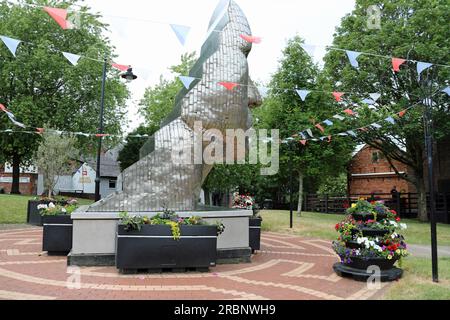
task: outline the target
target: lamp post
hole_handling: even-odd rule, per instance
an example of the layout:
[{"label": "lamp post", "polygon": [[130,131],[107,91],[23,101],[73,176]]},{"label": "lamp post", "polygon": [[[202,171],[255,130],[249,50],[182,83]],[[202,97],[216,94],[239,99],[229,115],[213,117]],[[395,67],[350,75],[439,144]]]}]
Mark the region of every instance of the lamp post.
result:
[{"label": "lamp post", "polygon": [[289,184],[290,204],[290,229],[294,228],[293,227],[293,164],[294,142],[292,138],[288,143],[289,155],[289,175],[290,175],[289,180]]},{"label": "lamp post", "polygon": [[427,74],[427,78],[425,83],[426,87],[425,91],[426,93],[426,97],[424,103],[425,109],[423,119],[424,123],[425,141],[425,146],[427,158],[428,177],[428,181],[430,197],[430,214],[431,236],[431,245],[432,267],[432,276],[433,282],[438,282],[438,262],[437,239],[436,217],[435,208],[435,196],[434,177],[433,158],[433,154],[432,115],[431,111],[433,104],[432,95],[433,97],[433,78],[428,69]]},{"label": "lamp post", "polygon": [[[100,189],[100,180],[101,174],[100,170],[101,164],[101,154],[104,125],[104,120],[103,122],[104,114],[105,87],[106,84],[107,66],[108,61],[106,57],[103,62],[103,70],[102,81],[101,94],[100,113],[99,128],[98,132],[99,134],[98,138],[97,163],[96,169],[95,190],[95,202],[101,200]],[[131,66],[127,71],[127,72],[121,75],[122,78],[130,82],[130,81],[134,80],[138,77],[133,74]]]}]

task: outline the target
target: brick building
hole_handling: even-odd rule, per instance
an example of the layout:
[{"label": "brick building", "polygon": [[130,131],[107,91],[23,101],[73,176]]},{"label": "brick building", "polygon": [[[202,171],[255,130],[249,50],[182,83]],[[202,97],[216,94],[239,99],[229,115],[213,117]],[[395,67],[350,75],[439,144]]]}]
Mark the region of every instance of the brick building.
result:
[{"label": "brick building", "polygon": [[[19,190],[21,194],[27,195],[31,195],[36,194],[37,189],[37,185],[38,175],[36,168],[32,167],[22,168],[20,170],[20,181]],[[4,193],[10,193],[12,184],[12,167],[8,163],[4,164],[0,164],[0,192],[2,189]]]},{"label": "brick building", "polygon": [[[382,193],[389,194],[395,185],[397,190],[398,191],[404,193],[415,193],[416,191],[414,186],[405,180],[398,177],[393,169],[380,151],[368,145],[364,145],[356,151],[349,165],[348,178],[348,190],[349,194],[363,194]],[[404,164],[394,161],[394,164],[400,172],[407,172],[407,168]]]}]

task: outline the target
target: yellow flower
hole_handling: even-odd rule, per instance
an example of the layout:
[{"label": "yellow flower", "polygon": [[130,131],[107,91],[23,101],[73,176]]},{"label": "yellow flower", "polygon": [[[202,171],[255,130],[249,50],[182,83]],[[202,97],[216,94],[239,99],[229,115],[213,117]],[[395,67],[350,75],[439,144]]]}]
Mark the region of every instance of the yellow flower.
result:
[{"label": "yellow flower", "polygon": [[351,207],[354,208],[357,206],[356,202],[355,204],[354,202]]},{"label": "yellow flower", "polygon": [[401,250],[399,249],[398,248],[395,252],[398,254],[401,254]]},{"label": "yellow flower", "polygon": [[389,260],[391,260],[393,258],[392,255],[388,255],[387,258]]}]

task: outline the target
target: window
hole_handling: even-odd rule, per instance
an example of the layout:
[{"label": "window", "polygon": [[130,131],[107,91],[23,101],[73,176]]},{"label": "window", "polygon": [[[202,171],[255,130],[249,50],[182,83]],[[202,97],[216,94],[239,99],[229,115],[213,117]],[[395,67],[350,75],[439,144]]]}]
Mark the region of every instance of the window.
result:
[{"label": "window", "polygon": [[109,180],[109,189],[116,189],[116,180]]},{"label": "window", "polygon": [[382,152],[378,151],[372,153],[372,163],[377,163],[384,158],[384,156]]}]

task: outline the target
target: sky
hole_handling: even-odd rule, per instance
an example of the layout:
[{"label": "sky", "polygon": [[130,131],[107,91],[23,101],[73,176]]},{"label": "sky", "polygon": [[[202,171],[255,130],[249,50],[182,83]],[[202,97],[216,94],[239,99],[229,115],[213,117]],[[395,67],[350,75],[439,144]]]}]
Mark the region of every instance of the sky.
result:
[{"label": "sky", "polygon": [[[116,48],[117,57],[116,62],[120,64],[131,65],[138,79],[128,84],[132,96],[127,105],[129,125],[123,130],[128,133],[144,121],[137,111],[139,102],[148,86],[157,84],[161,75],[167,78],[174,78],[167,68],[179,63],[182,53],[196,51],[199,55],[201,46],[204,42],[210,18],[219,0],[85,0],[85,4],[91,7],[91,12],[99,12],[102,16],[101,20],[110,25],[106,34]],[[262,43],[254,45],[248,60],[251,78],[261,83],[267,83],[277,68],[282,51],[288,40],[297,34],[305,39],[305,43],[324,46],[331,44],[335,28],[340,24],[341,18],[352,11],[356,0],[235,0],[246,15],[254,36],[262,37]],[[191,28],[184,46],[178,41],[169,24],[187,25]],[[325,52],[324,47],[315,49],[314,60],[320,64]]]}]

